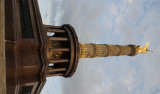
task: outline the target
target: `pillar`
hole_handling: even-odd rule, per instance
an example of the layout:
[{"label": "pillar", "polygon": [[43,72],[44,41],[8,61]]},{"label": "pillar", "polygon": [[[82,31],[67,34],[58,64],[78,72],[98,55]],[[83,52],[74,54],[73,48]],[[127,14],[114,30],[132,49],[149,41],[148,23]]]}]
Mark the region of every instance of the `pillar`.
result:
[{"label": "pillar", "polygon": [[137,54],[137,50],[135,49],[138,48],[134,45],[125,45],[127,46],[119,45],[115,45],[99,44],[85,44],[81,43],[79,44],[80,50],[80,54],[79,58],[89,58],[102,57],[115,56],[119,56],[124,55],[133,56]]}]

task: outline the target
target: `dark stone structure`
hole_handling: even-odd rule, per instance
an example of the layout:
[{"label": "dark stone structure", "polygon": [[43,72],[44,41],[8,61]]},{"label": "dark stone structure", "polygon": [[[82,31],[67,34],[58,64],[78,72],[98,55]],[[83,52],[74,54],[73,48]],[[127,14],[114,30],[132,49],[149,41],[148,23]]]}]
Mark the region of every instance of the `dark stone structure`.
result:
[{"label": "dark stone structure", "polygon": [[[6,70],[7,90],[7,94],[39,94],[43,87],[46,81],[46,77],[54,76],[58,76],[71,77],[75,71],[78,63],[79,56],[79,46],[77,36],[74,30],[70,25],[56,26],[43,25],[42,22],[40,14],[37,0],[6,0],[5,3],[6,8],[5,13],[5,26],[6,32],[5,30],[6,42]],[[56,34],[53,36],[47,36],[47,32],[53,32]],[[49,57],[50,52],[53,52],[53,57]]]},{"label": "dark stone structure", "polygon": [[48,63],[48,61],[46,52],[47,46],[47,36],[45,31],[44,30],[40,14],[38,5],[37,0],[5,0],[5,34],[6,40],[16,41],[14,42],[16,43],[6,43],[6,72],[7,90],[7,94],[39,94],[43,87],[46,81],[46,74]]}]

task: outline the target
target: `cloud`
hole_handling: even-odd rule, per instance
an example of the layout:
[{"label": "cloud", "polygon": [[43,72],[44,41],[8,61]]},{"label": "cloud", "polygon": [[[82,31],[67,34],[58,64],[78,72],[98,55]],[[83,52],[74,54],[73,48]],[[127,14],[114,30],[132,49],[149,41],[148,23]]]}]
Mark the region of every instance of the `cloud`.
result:
[{"label": "cloud", "polygon": [[45,86],[44,91],[48,90],[52,94],[55,92],[55,94],[118,94],[160,94],[160,77],[159,75],[160,71],[159,67],[160,65],[159,61],[160,51],[159,47],[160,47],[159,37],[160,35],[160,1],[156,0],[148,1],[150,0],[123,0],[119,1],[101,0],[92,0],[92,2],[89,0],[54,0],[49,3],[53,6],[47,11],[49,12],[46,16],[42,16],[44,21],[49,24],[59,25],[66,24],[71,24],[75,29],[79,38],[79,41],[85,43],[96,43],[119,44],[127,45],[130,44],[140,44],[143,46],[148,41],[150,41],[149,49],[153,50],[153,53],[149,53],[145,55],[138,55],[134,57],[123,56],[119,57],[96,58],[94,59],[81,59],[78,66],[77,70],[73,76],[73,77],[66,79],[67,78],[58,77],[50,78]]},{"label": "cloud", "polygon": [[116,16],[118,14],[118,10],[116,5],[114,4],[112,5],[110,10],[113,15]]}]

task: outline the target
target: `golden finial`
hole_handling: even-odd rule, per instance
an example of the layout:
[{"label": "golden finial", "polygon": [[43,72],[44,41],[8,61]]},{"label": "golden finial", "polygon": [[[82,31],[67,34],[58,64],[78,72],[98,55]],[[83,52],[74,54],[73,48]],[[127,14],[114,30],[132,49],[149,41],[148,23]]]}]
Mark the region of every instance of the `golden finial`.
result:
[{"label": "golden finial", "polygon": [[145,46],[142,48],[139,46],[137,46],[138,53],[140,53],[144,54],[148,52],[148,51],[153,52],[150,50],[148,50],[149,42],[147,42]]}]

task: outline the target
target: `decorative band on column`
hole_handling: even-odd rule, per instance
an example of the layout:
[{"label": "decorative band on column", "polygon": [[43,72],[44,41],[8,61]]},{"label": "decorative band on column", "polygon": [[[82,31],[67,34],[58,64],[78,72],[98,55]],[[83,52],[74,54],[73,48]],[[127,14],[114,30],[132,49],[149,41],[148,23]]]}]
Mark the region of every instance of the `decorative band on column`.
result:
[{"label": "decorative band on column", "polygon": [[107,52],[105,52],[106,50],[106,46],[103,44],[93,44],[95,49],[95,53],[93,57],[104,57],[106,55],[103,55]]},{"label": "decorative band on column", "polygon": [[80,43],[80,58],[91,58],[95,56],[96,54],[96,48],[94,44],[84,44]]},{"label": "decorative band on column", "polygon": [[138,48],[134,45],[128,45],[131,49],[131,54],[130,52],[129,56],[135,56],[137,53],[137,49],[135,48]]},{"label": "decorative band on column", "polygon": [[107,52],[105,56],[104,57],[110,56],[109,55],[109,48],[107,44],[105,44],[103,45],[107,48]]},{"label": "decorative band on column", "polygon": [[98,52],[98,48],[96,44],[92,44],[94,48],[94,53],[92,57],[90,58],[97,57]]},{"label": "decorative band on column", "polygon": [[120,45],[116,45],[118,48],[119,46],[119,54],[116,56],[120,56],[122,51],[121,46]]},{"label": "decorative band on column", "polygon": [[108,56],[112,56],[113,50],[112,45],[108,45],[109,51],[108,50],[109,54]]},{"label": "decorative band on column", "polygon": [[90,56],[90,58],[95,57],[97,52],[96,47],[96,45],[94,44],[89,44],[92,45],[93,48],[92,53]]}]

